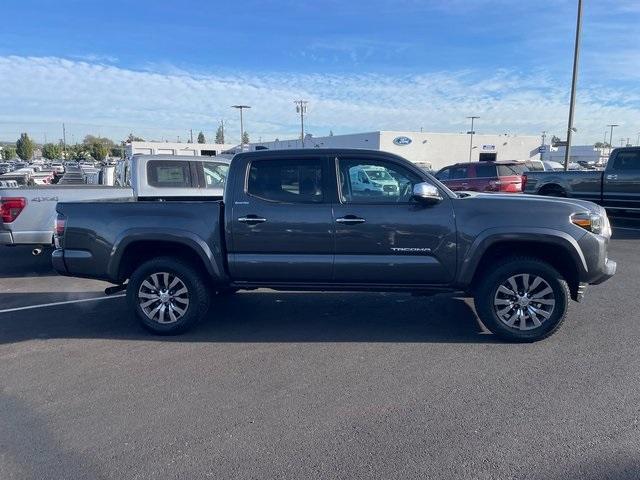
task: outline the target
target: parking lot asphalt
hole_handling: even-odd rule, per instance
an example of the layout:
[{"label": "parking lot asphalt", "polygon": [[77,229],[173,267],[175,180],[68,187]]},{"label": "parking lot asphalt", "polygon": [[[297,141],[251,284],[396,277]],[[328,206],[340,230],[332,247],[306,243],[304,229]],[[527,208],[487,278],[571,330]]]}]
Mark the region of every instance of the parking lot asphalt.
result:
[{"label": "parking lot asphalt", "polygon": [[123,298],[34,307],[40,305],[103,296],[101,282],[60,277],[51,272],[47,256],[31,257],[26,248],[0,249],[0,479],[125,478],[294,478],[571,479],[640,479],[640,342],[640,220],[617,219],[610,256],[619,262],[618,274],[606,284],[590,288],[583,303],[573,305],[562,331],[542,342],[526,345],[499,343],[478,324],[470,300],[441,296],[426,298],[399,294],[243,292],[215,303],[207,322],[184,336],[169,338],[152,337],[131,320]]}]

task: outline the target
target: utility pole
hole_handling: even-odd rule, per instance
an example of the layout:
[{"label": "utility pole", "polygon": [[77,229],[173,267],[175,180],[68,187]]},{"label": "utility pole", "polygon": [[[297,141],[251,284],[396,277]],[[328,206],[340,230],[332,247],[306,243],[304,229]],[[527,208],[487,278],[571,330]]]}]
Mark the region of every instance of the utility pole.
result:
[{"label": "utility pole", "polygon": [[613,131],[614,127],[620,126],[617,124],[610,124],[606,126],[609,127],[610,127],[609,148],[609,155],[611,154],[612,146],[612,141]]},{"label": "utility pole", "polygon": [[250,109],[251,107],[252,106],[244,105],[233,105],[232,108],[237,108],[240,112],[240,124],[241,134],[240,143],[241,151],[245,150],[244,149],[244,138],[243,117],[243,109]]},{"label": "utility pole", "polygon": [[306,114],[308,101],[304,100],[295,100],[294,102],[296,105],[296,112],[300,114],[301,126],[301,140],[302,148],[305,148],[304,141],[304,115]]},{"label": "utility pole", "polygon": [[545,146],[546,136],[546,131],[543,131],[542,134],[542,146]]},{"label": "utility pole", "polygon": [[62,126],[63,132],[63,150],[65,161],[66,159],[66,132],[65,125],[63,122]]},{"label": "utility pole", "polygon": [[573,128],[574,113],[578,70],[580,46],[580,41],[582,21],[582,0],[578,0],[578,7],[575,39],[573,67],[571,91],[569,115],[567,131],[567,143],[565,149],[564,170],[568,172],[571,143]]},{"label": "utility pole", "polygon": [[194,144],[193,143],[193,131],[194,130],[190,129],[190,143]]},{"label": "utility pole", "polygon": [[474,127],[474,120],[481,118],[478,116],[469,116],[466,118],[471,119],[471,130],[466,133],[470,135],[469,160],[467,161],[471,162],[473,145],[473,135],[475,134]]}]

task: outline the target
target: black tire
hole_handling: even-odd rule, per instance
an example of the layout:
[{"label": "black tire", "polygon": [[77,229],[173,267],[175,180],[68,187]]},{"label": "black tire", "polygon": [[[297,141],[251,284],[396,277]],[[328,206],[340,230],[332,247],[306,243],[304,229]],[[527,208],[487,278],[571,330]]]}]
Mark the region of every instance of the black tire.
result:
[{"label": "black tire", "polygon": [[[130,309],[134,312],[136,317],[147,330],[160,335],[173,335],[185,332],[205,317],[210,303],[210,292],[202,275],[195,267],[186,262],[167,257],[159,257],[146,262],[136,269],[131,276],[127,288],[127,299]],[[167,288],[166,291],[172,294],[180,292],[179,298],[168,299],[164,309],[160,300],[144,308],[144,304],[153,296],[157,296],[166,289],[157,290],[148,289],[145,285],[150,285],[153,274],[158,274],[155,278],[163,286],[164,277],[163,272],[169,274],[167,283],[173,283],[173,279],[177,278],[179,282],[175,288],[180,289],[173,291]],[[145,310],[152,309],[157,306],[161,307],[162,312],[157,312],[158,319],[149,317]],[[176,319],[170,318],[172,314]],[[186,292],[181,291],[186,287]],[[145,298],[140,297],[145,294]],[[143,285],[145,281],[149,282]],[[185,307],[185,298],[187,302]]]},{"label": "black tire", "polygon": [[[570,297],[570,292],[567,282],[558,271],[549,264],[539,259],[526,257],[513,257],[504,260],[501,265],[494,268],[480,281],[475,290],[474,300],[477,312],[484,325],[494,334],[505,340],[515,342],[534,342],[548,337],[558,330],[566,318]],[[524,288],[525,281],[531,286],[537,282],[536,277],[543,279],[530,292]],[[504,292],[505,288],[510,291],[517,290],[514,296]],[[504,287],[512,287],[510,279],[516,282],[517,289]],[[553,306],[540,304],[541,300],[547,303],[556,302]],[[513,318],[516,313],[516,324],[508,325]],[[540,296],[540,294],[550,289],[549,293]],[[534,317],[540,325],[534,324]],[[498,312],[504,312],[500,317]]]}]

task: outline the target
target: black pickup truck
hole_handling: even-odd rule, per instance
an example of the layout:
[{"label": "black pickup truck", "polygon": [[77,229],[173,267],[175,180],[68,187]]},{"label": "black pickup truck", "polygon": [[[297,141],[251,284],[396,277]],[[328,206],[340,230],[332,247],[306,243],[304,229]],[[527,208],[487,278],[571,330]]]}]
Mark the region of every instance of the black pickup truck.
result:
[{"label": "black pickup truck", "polygon": [[572,197],[592,201],[600,204],[611,210],[617,210],[640,211],[640,147],[626,147],[614,149],[604,171],[533,172],[528,172],[523,179],[523,189],[524,193],[561,197]]},{"label": "black pickup truck", "polygon": [[126,289],[131,310],[146,328],[161,334],[180,333],[205,316],[210,303],[219,295],[242,289],[268,288],[282,290],[409,292],[422,295],[446,292],[474,295],[476,309],[485,326],[503,338],[516,341],[534,341],[551,335],[565,319],[570,299],[580,300],[587,284],[599,284],[614,275],[617,265],[606,255],[611,232],[605,209],[590,202],[522,195],[456,194],[414,164],[392,154],[366,150],[316,149],[241,153],[232,158],[222,201],[186,201],[140,202],[131,200],[69,203],[59,204],[53,265],[60,274],[106,280],[115,284],[107,293]]}]

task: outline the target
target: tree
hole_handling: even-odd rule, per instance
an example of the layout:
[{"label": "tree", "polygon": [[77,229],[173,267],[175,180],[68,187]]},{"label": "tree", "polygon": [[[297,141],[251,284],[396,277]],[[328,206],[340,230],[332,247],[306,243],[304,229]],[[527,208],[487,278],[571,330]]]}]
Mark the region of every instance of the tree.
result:
[{"label": "tree", "polygon": [[126,141],[127,143],[136,142],[141,142],[145,141],[143,138],[136,136],[132,133],[130,133],[127,138]]},{"label": "tree", "polygon": [[115,145],[113,141],[107,138],[101,137],[97,137],[92,135],[88,135],[84,137],[83,143],[87,148],[93,158],[98,161],[103,161],[109,154],[111,150]]},{"label": "tree", "polygon": [[67,146],[67,150],[68,158],[77,162],[91,158],[91,153],[87,145],[83,144],[76,144]]},{"label": "tree", "polygon": [[250,143],[250,141],[249,134],[245,131],[242,135],[242,140],[240,141],[244,144],[246,144]]},{"label": "tree", "polygon": [[12,160],[16,155],[16,149],[13,147],[8,145],[4,145],[2,149],[2,159],[5,161]]},{"label": "tree", "polygon": [[61,150],[58,144],[48,143],[43,145],[42,150],[42,156],[49,160],[58,159],[61,155]]},{"label": "tree", "polygon": [[26,133],[22,133],[20,137],[16,143],[16,153],[21,159],[25,161],[30,160],[33,156],[35,146],[33,141],[29,137]]},{"label": "tree", "polygon": [[608,142],[597,142],[594,144],[594,148],[609,148],[610,146]]},{"label": "tree", "polygon": [[202,131],[200,131],[197,137],[197,143],[202,144],[206,143],[206,139]]},{"label": "tree", "polygon": [[225,143],[224,134],[224,130],[222,126],[223,125],[219,125],[216,132],[215,141],[216,144],[223,144]]},{"label": "tree", "polygon": [[551,140],[551,144],[554,145],[561,142],[561,139],[555,135],[553,135]]}]

